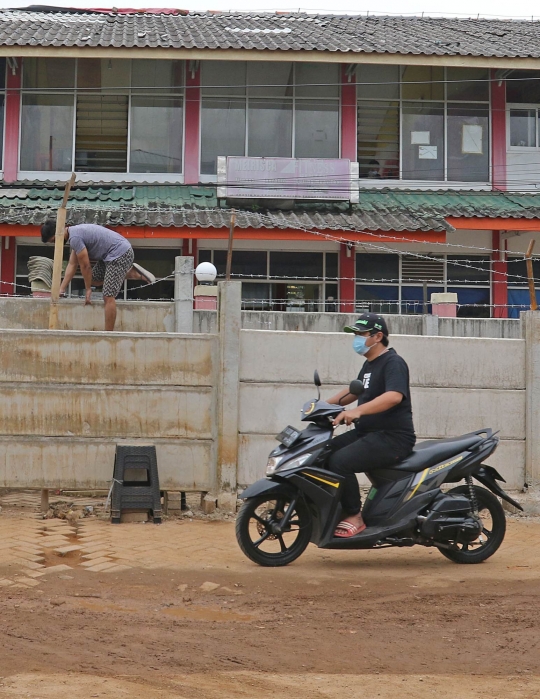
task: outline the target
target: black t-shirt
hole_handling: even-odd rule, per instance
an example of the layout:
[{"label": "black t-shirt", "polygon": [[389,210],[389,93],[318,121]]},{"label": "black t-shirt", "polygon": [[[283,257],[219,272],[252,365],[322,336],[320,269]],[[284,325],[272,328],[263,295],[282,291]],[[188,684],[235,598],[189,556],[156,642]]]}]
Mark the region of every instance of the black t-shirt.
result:
[{"label": "black t-shirt", "polygon": [[413,423],[409,381],[409,371],[406,362],[393,349],[389,350],[370,362],[366,360],[357,378],[364,384],[364,391],[359,398],[358,405],[364,404],[389,391],[399,392],[403,395],[403,399],[399,404],[384,412],[371,415],[362,416],[356,424],[357,431],[362,434],[378,431],[386,431],[391,432],[406,439],[411,439],[414,446],[415,436]]}]

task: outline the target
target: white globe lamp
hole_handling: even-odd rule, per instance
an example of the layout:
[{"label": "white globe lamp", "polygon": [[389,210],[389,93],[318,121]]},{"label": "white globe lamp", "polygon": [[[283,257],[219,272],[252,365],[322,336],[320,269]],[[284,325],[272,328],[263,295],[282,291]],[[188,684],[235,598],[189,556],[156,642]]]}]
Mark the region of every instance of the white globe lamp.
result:
[{"label": "white globe lamp", "polygon": [[208,262],[201,262],[195,270],[195,275],[198,282],[203,283],[213,283],[217,276],[217,269],[212,263]]}]

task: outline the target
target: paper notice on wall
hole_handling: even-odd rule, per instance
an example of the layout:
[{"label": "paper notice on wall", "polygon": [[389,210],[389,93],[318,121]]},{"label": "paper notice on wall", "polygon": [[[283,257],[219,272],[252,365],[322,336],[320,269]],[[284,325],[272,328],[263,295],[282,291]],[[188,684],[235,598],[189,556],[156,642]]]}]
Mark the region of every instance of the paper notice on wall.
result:
[{"label": "paper notice on wall", "polygon": [[429,145],[430,141],[430,131],[411,131],[411,145]]},{"label": "paper notice on wall", "polygon": [[461,148],[462,154],[477,154],[482,155],[483,153],[482,139],[483,135],[483,128],[481,125],[467,124],[462,125],[462,144]]},{"label": "paper notice on wall", "polygon": [[436,160],[438,157],[438,147],[430,145],[419,145],[418,155],[419,159],[426,159],[424,160],[431,159]]}]

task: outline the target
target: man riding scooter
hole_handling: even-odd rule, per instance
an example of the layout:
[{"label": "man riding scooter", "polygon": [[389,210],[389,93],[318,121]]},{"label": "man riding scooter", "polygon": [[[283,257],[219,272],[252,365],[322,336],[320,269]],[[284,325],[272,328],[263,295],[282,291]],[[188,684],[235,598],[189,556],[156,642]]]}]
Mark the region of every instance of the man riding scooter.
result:
[{"label": "man riding scooter", "polygon": [[[355,429],[334,438],[331,444],[332,451],[327,468],[346,479],[341,504],[346,516],[338,525],[334,535],[341,538],[349,538],[363,531],[366,527],[361,514],[361,498],[356,474],[380,468],[389,468],[401,461],[411,453],[416,441],[413,423],[409,382],[409,371],[406,362],[389,346],[388,329],[385,321],[379,314],[363,313],[354,325],[343,328],[345,332],[354,333],[353,350],[366,359],[358,377],[364,387],[356,408],[342,412],[333,421],[334,427],[343,422],[348,426],[355,421]],[[346,388],[326,401],[331,404],[348,405],[357,399]]]}]

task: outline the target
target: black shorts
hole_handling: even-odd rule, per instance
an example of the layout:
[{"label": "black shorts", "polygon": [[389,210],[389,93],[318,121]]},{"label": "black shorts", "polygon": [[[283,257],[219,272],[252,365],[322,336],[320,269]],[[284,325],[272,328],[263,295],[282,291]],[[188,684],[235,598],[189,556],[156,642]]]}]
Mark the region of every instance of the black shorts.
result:
[{"label": "black shorts", "polygon": [[134,253],[132,248],[131,248],[118,258],[109,262],[99,261],[94,265],[92,272],[92,281],[103,282],[103,296],[111,297],[115,298],[120,291],[127,274],[133,265],[134,257]]}]

